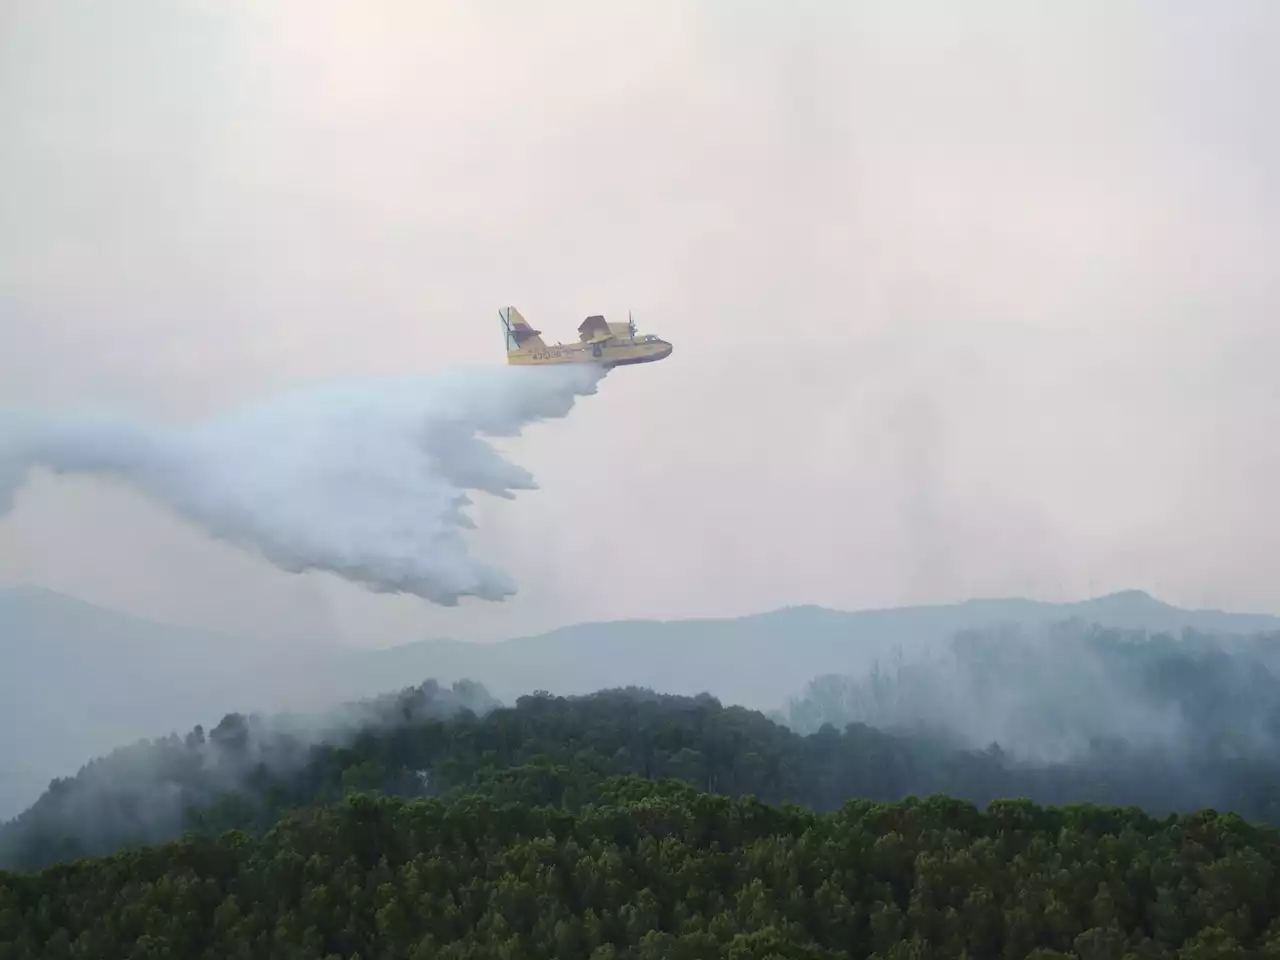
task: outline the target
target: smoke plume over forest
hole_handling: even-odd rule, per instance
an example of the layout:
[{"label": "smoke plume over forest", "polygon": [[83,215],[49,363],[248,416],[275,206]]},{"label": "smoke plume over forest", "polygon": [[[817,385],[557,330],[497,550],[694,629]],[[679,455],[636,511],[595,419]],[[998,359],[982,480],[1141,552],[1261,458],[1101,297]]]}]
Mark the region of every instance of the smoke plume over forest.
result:
[{"label": "smoke plume over forest", "polygon": [[799,732],[810,733],[829,723],[842,729],[848,722],[939,737],[963,748],[984,748],[994,743],[1013,758],[1036,763],[1078,761],[1109,745],[1123,744],[1126,749],[1184,759],[1271,759],[1280,747],[1280,634],[1218,635],[1187,629],[1178,634],[1104,628],[1078,620],[1057,623],[960,632],[942,653],[907,662],[886,658],[867,674],[818,676],[786,706],[785,721]]}]

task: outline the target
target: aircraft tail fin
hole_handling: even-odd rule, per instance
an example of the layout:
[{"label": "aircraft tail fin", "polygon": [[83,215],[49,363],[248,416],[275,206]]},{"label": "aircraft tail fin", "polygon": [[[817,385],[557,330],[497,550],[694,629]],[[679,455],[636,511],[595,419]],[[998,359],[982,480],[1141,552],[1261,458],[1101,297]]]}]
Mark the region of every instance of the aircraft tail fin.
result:
[{"label": "aircraft tail fin", "polygon": [[523,317],[515,307],[509,306],[499,311],[503,327],[506,346],[508,353],[533,349],[545,346],[540,336],[541,331],[534,329]]}]

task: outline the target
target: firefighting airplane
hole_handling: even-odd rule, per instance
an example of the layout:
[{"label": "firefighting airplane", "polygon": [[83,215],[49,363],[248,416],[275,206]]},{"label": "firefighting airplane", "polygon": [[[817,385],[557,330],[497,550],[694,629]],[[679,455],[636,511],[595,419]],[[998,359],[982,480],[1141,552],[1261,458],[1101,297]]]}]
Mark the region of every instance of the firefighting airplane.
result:
[{"label": "firefighting airplane", "polygon": [[499,311],[504,330],[509,364],[534,365],[577,363],[595,363],[607,368],[662,360],[672,353],[672,344],[653,335],[637,336],[636,326],[629,316],[628,324],[608,323],[602,315],[589,316],[579,327],[580,341],[575,343],[547,345],[540,337],[541,331],[532,328],[514,306]]}]

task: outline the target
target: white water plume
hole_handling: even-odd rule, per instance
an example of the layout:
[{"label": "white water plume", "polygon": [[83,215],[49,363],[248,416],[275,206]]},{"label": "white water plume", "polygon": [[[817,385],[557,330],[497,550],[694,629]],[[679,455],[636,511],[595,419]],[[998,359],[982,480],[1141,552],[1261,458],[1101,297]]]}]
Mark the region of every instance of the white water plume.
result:
[{"label": "white water plume", "polygon": [[463,595],[498,601],[517,592],[508,574],[471,558],[462,531],[475,525],[464,512],[471,489],[510,499],[515,491],[537,489],[530,472],[504,459],[482,436],[516,436],[530,422],[567,416],[578,396],[594,394],[605,372],[593,366],[486,369],[391,381],[377,380],[298,390],[183,430],[100,418],[14,418],[0,423],[0,514],[7,512],[31,467],[43,467],[60,474],[93,474],[117,477],[219,538],[259,553],[286,571],[324,570],[379,592],[411,593],[442,605],[455,605]]}]

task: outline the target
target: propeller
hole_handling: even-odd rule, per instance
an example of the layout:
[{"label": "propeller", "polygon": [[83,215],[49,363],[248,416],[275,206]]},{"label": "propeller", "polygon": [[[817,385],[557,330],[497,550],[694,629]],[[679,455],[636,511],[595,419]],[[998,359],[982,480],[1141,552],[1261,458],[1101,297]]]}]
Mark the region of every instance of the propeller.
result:
[{"label": "propeller", "polygon": [[630,309],[628,313],[629,333],[630,337],[634,339],[636,335],[637,329],[632,317]]}]

